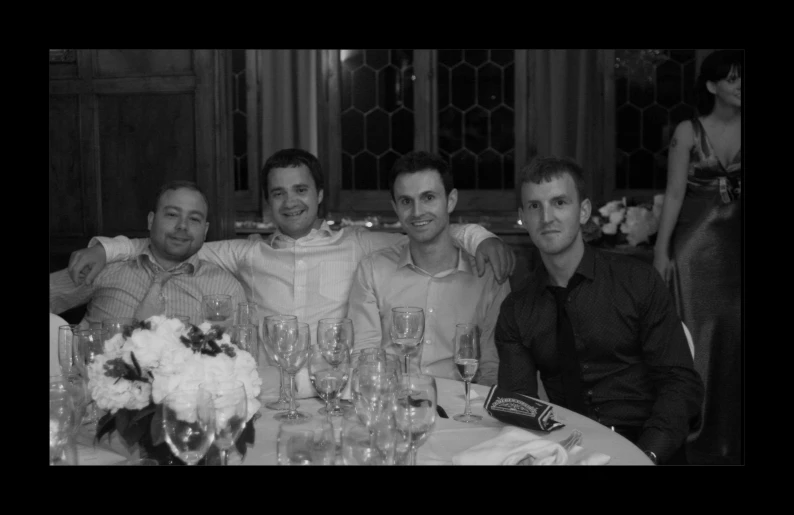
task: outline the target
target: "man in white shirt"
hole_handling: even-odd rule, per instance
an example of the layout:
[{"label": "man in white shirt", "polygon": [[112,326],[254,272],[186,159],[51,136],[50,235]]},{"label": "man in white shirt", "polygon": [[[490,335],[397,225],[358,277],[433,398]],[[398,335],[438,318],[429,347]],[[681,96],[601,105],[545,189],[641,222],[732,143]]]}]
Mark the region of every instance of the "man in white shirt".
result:
[{"label": "man in white shirt", "polygon": [[[259,177],[278,231],[265,240],[228,240],[205,243],[199,252],[199,257],[215,263],[233,274],[242,284],[248,300],[262,307],[265,315],[290,314],[309,324],[314,335],[319,319],[347,317],[347,301],[354,273],[360,260],[369,253],[408,239],[405,235],[348,227],[333,232],[325,221],[317,218],[318,205],[322,202],[324,181],[321,165],[314,155],[301,149],[285,149],[275,153],[266,162]],[[105,263],[134,258],[149,242],[145,239],[130,240],[122,235],[115,238],[96,237],[89,242],[89,248],[75,251],[70,258],[69,270],[73,280],[78,284],[83,281],[90,283]],[[476,257],[479,272],[484,274],[486,262],[490,262],[497,280],[504,282],[513,271],[515,260],[512,250],[495,236],[478,225],[452,226],[452,236],[458,245]],[[305,388],[299,387],[299,396],[315,394]]]},{"label": "man in white shirt", "polygon": [[375,252],[361,260],[354,278],[348,305],[348,316],[352,319],[356,334],[355,348],[391,346],[392,307],[405,306],[422,307],[425,315],[424,339],[417,357],[411,357],[411,369],[439,377],[460,379],[455,368],[453,342],[457,323],[473,323],[479,326],[481,353],[476,382],[489,385],[497,384],[498,356],[494,342],[494,330],[502,300],[510,293],[509,282],[499,285],[490,269],[479,278],[470,265],[469,254],[455,245],[449,229],[449,216],[456,206],[457,194],[448,164],[439,156],[421,150],[404,155],[395,162],[389,176],[393,207],[409,239]]}]

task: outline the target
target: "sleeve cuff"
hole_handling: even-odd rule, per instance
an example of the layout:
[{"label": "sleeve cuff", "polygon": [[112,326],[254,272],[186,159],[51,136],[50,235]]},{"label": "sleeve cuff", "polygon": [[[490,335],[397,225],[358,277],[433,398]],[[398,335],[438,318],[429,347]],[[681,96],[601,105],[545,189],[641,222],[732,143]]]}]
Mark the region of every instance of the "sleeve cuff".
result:
[{"label": "sleeve cuff", "polygon": [[637,445],[643,452],[648,451],[652,451],[657,456],[659,464],[664,464],[671,458],[683,443],[677,441],[665,432],[655,428],[649,428],[644,430],[639,439]]}]

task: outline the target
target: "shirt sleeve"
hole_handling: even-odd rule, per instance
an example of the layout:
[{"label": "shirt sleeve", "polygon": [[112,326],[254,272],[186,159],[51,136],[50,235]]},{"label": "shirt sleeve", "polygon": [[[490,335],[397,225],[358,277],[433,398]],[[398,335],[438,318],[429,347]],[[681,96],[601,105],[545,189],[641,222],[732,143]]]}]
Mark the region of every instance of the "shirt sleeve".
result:
[{"label": "shirt sleeve", "polygon": [[353,281],[349,296],[348,309],[348,316],[352,321],[355,334],[354,349],[360,349],[374,347],[380,347],[382,340],[382,330],[378,302],[374,290],[374,273],[372,260],[365,258],[358,265]]},{"label": "shirt sleeve", "polygon": [[643,356],[651,378],[656,385],[657,397],[650,416],[643,426],[643,431],[638,441],[638,448],[655,452],[660,463],[664,463],[684,444],[689,432],[698,422],[704,391],[702,380],[694,369],[693,362],[681,321],[675,311],[671,295],[654,269],[648,268],[646,272],[646,296],[640,324],[640,337],[643,347]]},{"label": "shirt sleeve", "polygon": [[106,262],[109,263],[131,259],[135,257],[145,250],[149,244],[149,238],[137,239],[130,239],[125,236],[121,235],[113,238],[99,236],[93,238],[89,241],[88,248],[92,247],[97,244],[101,244],[106,252]]},{"label": "shirt sleeve", "polygon": [[516,300],[515,293],[511,293],[502,302],[496,326],[494,338],[499,360],[498,375],[498,385],[506,390],[523,394],[538,398],[537,369],[529,349],[523,345],[516,314]]},{"label": "shirt sleeve", "polygon": [[[488,238],[497,236],[478,224],[450,224],[449,229],[455,245],[474,256],[479,245]],[[400,233],[393,233],[381,231],[371,231],[362,228],[358,232],[359,241],[366,255],[378,250],[401,244],[406,243],[408,239],[407,235]]]},{"label": "shirt sleeve", "polygon": [[510,287],[509,280],[500,285],[493,279],[493,274],[490,275],[491,289],[495,288],[495,294],[488,308],[485,318],[482,325],[480,338],[481,354],[480,365],[479,369],[480,373],[477,379],[477,383],[491,386],[497,383],[499,366],[499,356],[495,344],[495,330],[499,315],[501,306],[503,302],[510,292]]},{"label": "shirt sleeve", "polygon": [[256,245],[267,245],[262,241],[255,241],[239,239],[231,239],[204,243],[198,252],[198,257],[215,264],[234,275],[239,279],[240,277],[240,272],[244,269],[247,257],[251,248]]},{"label": "shirt sleeve", "polygon": [[94,289],[93,285],[89,286],[84,284],[76,285],[69,276],[68,269],[64,269],[50,274],[50,279],[49,283],[50,287],[49,307],[51,313],[59,314],[73,308],[87,303],[92,297]]}]

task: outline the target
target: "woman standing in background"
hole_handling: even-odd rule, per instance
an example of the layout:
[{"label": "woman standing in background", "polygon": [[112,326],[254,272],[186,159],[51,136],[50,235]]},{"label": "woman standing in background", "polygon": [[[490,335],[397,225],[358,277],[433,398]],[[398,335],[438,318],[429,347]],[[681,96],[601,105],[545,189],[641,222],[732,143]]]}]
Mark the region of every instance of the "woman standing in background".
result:
[{"label": "woman standing in background", "polygon": [[654,255],[654,265],[671,287],[679,314],[693,336],[695,351],[695,368],[700,373],[706,388],[701,423],[698,430],[690,435],[687,451],[688,461],[693,464],[741,464],[742,434],[741,264],[742,254],[741,225],[741,96],[743,51],[721,50],[712,53],[703,61],[696,87],[699,117],[681,122],[676,128],[669,148],[667,186]]}]

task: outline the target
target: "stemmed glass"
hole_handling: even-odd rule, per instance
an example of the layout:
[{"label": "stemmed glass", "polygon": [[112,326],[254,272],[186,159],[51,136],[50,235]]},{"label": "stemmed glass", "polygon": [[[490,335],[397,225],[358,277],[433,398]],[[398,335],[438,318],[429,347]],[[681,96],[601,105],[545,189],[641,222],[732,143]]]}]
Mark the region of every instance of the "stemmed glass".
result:
[{"label": "stemmed glass", "polygon": [[203,295],[202,300],[203,314],[205,319],[212,325],[218,325],[225,329],[232,325],[233,319],[234,309],[231,296],[222,294],[218,295]]},{"label": "stemmed glass", "polygon": [[102,329],[105,333],[104,337],[107,340],[113,338],[116,334],[123,333],[126,328],[134,326],[137,321],[133,318],[113,318],[102,321]]},{"label": "stemmed glass", "polygon": [[415,466],[417,450],[427,439],[433,430],[435,425],[437,401],[437,391],[435,379],[431,376],[420,374],[406,374],[402,378],[397,398],[395,413],[395,420],[398,428],[410,442],[410,464]]},{"label": "stemmed glass", "polygon": [[483,417],[471,413],[470,404],[470,384],[477,371],[480,357],[480,348],[479,329],[476,324],[457,324],[456,328],[454,344],[454,359],[458,372],[464,381],[465,389],[465,409],[463,414],[457,414],[453,416],[454,420],[467,423],[480,421]]},{"label": "stemmed glass", "polygon": [[75,334],[79,327],[77,324],[59,326],[58,331],[58,354],[60,369],[62,374],[66,375],[74,373],[79,371],[76,361]]},{"label": "stemmed glass", "polygon": [[[280,383],[278,399],[265,404],[266,408],[274,410],[286,410],[290,408],[290,399],[294,396],[292,391],[288,391],[288,376],[279,362],[276,350],[276,341],[286,328],[288,333],[291,331],[297,331],[297,317],[290,315],[273,315],[266,317],[263,321],[263,340],[267,352],[271,359],[279,368]],[[295,400],[295,408],[300,407],[299,403]]]},{"label": "stemmed glass", "polygon": [[[77,347],[76,345],[78,367],[86,381],[90,380],[88,369],[98,355],[103,354],[104,350],[104,333],[102,329],[85,329],[77,332]],[[83,424],[95,424],[99,419],[99,411],[96,405],[95,401],[91,400],[87,409],[86,414],[83,420]]]},{"label": "stemmed glass", "polygon": [[396,307],[392,309],[392,323],[390,331],[391,340],[399,355],[404,358],[404,373],[409,373],[410,356],[416,353],[423,337],[425,323],[424,312],[422,308],[416,307]]},{"label": "stemmed glass", "polygon": [[211,399],[215,412],[215,435],[214,444],[221,452],[223,466],[228,466],[228,452],[234,445],[236,441],[246,426],[247,420],[247,397],[244,385],[241,381],[213,381],[200,384],[200,389],[207,393]]},{"label": "stemmed glass", "polygon": [[399,387],[398,373],[399,365],[378,359],[378,356],[371,355],[360,359],[357,367],[355,381],[351,391],[355,400],[356,413],[361,421],[369,428],[373,442],[371,447],[375,448],[375,426],[391,415],[394,409],[396,397]]},{"label": "stemmed glass", "polygon": [[[317,344],[321,349],[329,363],[334,366],[339,365],[337,361],[341,355],[340,348],[345,347],[352,351],[354,344],[354,333],[352,320],[348,318],[330,318],[319,320],[317,327]],[[340,396],[336,395],[333,401],[332,415],[337,416],[343,416],[344,410],[340,404],[344,401],[348,407],[352,406],[349,402],[340,400]],[[326,408],[321,408],[320,414],[325,414]]]},{"label": "stemmed glass", "polygon": [[175,391],[166,396],[162,404],[165,439],[173,453],[188,465],[194,465],[204,457],[212,444],[215,437],[215,411],[212,399],[207,390],[197,389]]},{"label": "stemmed glass", "polygon": [[250,324],[254,322],[252,318],[254,311],[254,303],[242,302],[237,305],[236,325],[241,325]]},{"label": "stemmed glass", "polygon": [[258,355],[257,340],[256,327],[252,324],[239,324],[232,326],[230,333],[230,341],[235,344],[242,350],[249,352],[258,364],[259,360]]},{"label": "stemmed glass", "polygon": [[297,411],[295,404],[295,376],[307,361],[311,348],[311,334],[308,324],[291,321],[287,324],[281,325],[277,322],[273,327],[275,355],[278,362],[289,375],[290,383],[289,388],[290,394],[290,404],[289,411],[276,414],[274,418],[283,422],[299,422],[311,419],[311,414]]},{"label": "stemmed glass", "polygon": [[79,428],[85,415],[87,406],[90,401],[90,394],[87,387],[87,380],[76,373],[68,373],[70,374],[54,375],[50,376],[49,381],[50,394],[66,394],[70,396],[72,400],[75,412],[75,428]]},{"label": "stemmed glass", "polygon": [[309,377],[311,382],[318,394],[326,403],[325,408],[321,408],[318,413],[329,416],[343,416],[345,412],[342,408],[335,409],[333,404],[348,382],[350,370],[350,354],[347,346],[341,345],[332,350],[327,348],[325,350],[318,345],[314,345],[312,350],[308,365]]}]

